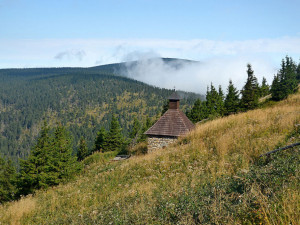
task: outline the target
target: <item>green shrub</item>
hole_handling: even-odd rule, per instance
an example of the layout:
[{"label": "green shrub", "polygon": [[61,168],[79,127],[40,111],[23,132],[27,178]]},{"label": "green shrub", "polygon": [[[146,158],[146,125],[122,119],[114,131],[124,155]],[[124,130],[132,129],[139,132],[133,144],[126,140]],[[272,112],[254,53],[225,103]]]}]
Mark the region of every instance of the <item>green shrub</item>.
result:
[{"label": "green shrub", "polygon": [[91,155],[86,158],[82,161],[83,165],[88,166],[86,165],[90,165],[94,163],[102,163],[114,158],[118,153],[119,152],[113,151],[108,151],[110,152],[105,152],[103,153],[99,152],[95,152]]},{"label": "green shrub", "polygon": [[146,142],[143,142],[139,143],[129,150],[129,154],[136,155],[143,155],[147,153],[148,151],[147,143]]}]

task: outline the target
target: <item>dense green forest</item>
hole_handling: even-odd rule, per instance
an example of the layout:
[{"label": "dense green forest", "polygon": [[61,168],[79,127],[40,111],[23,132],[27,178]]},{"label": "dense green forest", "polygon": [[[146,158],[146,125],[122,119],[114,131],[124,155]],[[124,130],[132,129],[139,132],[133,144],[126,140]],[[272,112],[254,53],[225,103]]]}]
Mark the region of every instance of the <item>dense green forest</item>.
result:
[{"label": "dense green forest", "polygon": [[[39,133],[44,120],[53,128],[58,122],[67,127],[73,138],[72,142],[74,154],[77,150],[81,136],[85,139],[89,149],[93,149],[96,133],[103,127],[108,130],[112,115],[115,114],[121,126],[123,134],[127,136],[132,128],[134,118],[137,118],[142,124],[148,116],[154,119],[159,115],[167,97],[171,94],[172,90],[163,89],[152,86],[127,78],[120,72],[126,67],[121,63],[88,68],[44,68],[22,69],[4,69],[0,70],[0,153],[18,163],[19,158],[24,159],[28,157],[29,153],[33,146]],[[183,110],[192,105],[199,95],[188,93],[181,103],[181,106]],[[173,62],[170,58],[165,60]],[[115,75],[119,72],[122,76]]]},{"label": "dense green forest", "polygon": [[238,91],[230,79],[225,95],[221,85],[217,90],[212,83],[207,89],[205,101],[201,101],[201,99],[196,100],[192,108],[186,111],[186,115],[191,121],[195,123],[206,120],[229,115],[254,109],[260,107],[264,107],[273,103],[287,98],[291,94],[295,93],[298,89],[298,86],[300,82],[300,63],[297,64],[291,57],[286,56],[281,63],[281,67],[274,78],[271,86],[267,84],[265,77],[263,77],[261,84],[258,81],[252,68],[251,64],[247,64],[247,79],[242,89]]}]

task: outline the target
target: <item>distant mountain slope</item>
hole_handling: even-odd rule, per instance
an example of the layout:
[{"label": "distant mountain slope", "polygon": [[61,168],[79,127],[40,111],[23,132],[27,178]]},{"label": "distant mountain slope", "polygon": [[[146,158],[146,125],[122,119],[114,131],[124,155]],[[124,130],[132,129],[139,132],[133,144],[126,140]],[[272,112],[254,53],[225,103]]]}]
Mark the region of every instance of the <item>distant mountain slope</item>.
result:
[{"label": "distant mountain slope", "polygon": [[[10,157],[17,161],[18,158],[26,158],[39,132],[42,121],[45,119],[53,126],[57,121],[65,124],[71,132],[74,138],[74,148],[77,144],[80,137],[84,135],[91,149],[97,131],[103,126],[107,128],[113,113],[118,116],[125,135],[132,125],[132,121],[134,116],[138,117],[140,121],[143,121],[147,115],[154,117],[160,110],[171,90],[163,89],[155,87],[121,76],[111,73],[123,67],[125,64],[114,64],[91,68],[42,68],[20,69],[4,69],[0,70],[0,153]],[[182,104],[183,108],[193,103],[194,99],[200,96],[190,93],[185,93],[186,99],[183,99]]]},{"label": "distant mountain slope", "polygon": [[[125,62],[109,64],[102,65],[91,67],[72,67],[50,68],[31,68],[9,69],[0,69],[1,73],[5,73],[5,74],[13,76],[42,75],[49,75],[53,74],[55,75],[59,74],[80,73],[97,73],[122,76],[127,76],[127,71],[132,69],[140,63],[140,61],[131,61],[129,62]],[[151,58],[146,60],[150,63],[155,60],[161,60],[164,64],[178,69],[183,66],[189,64],[196,63],[200,63],[196,61],[182,59],[172,58]]]},{"label": "distant mountain slope", "polygon": [[119,63],[110,64],[106,65],[102,65],[94,67],[86,68],[90,71],[97,72],[101,71],[102,72],[106,72],[111,74],[115,74],[123,76],[128,76],[128,71],[132,70],[139,65],[142,61],[144,63],[146,62],[150,64],[157,60],[161,60],[163,64],[167,65],[175,69],[179,69],[186,65],[191,64],[200,63],[196,61],[182,59],[172,58],[149,58],[151,59],[147,59],[140,61],[134,61]]}]

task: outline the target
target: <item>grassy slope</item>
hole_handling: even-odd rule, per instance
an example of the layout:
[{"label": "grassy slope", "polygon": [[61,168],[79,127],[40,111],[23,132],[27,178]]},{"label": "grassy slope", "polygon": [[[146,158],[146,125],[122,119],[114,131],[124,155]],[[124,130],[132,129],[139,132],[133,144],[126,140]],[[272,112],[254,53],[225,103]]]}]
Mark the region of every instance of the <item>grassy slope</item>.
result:
[{"label": "grassy slope", "polygon": [[[299,93],[269,108],[255,110],[248,112],[219,119],[197,126],[196,130],[183,138],[175,145],[143,156],[133,157],[129,160],[121,162],[110,162],[98,154],[91,157],[98,158],[97,163],[91,163],[79,177],[73,182],[44,191],[38,191],[35,196],[28,196],[16,202],[6,204],[0,207],[0,223],[6,224],[110,224],[175,224],[211,223],[234,224],[253,223],[276,224],[299,224],[300,193],[299,180],[299,150],[286,151],[281,158],[275,158],[269,163],[258,159],[258,155],[271,150],[281,145],[299,141],[300,107],[300,95]],[[298,132],[295,131],[298,123]]]}]

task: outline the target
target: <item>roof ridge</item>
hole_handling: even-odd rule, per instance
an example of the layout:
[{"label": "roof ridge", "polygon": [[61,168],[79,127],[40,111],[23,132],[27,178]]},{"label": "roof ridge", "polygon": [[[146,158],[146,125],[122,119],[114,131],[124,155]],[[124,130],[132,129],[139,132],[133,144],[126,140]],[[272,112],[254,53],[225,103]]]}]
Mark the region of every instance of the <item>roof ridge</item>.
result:
[{"label": "roof ridge", "polygon": [[186,133],[192,129],[194,128],[194,124],[190,121],[182,111],[178,109],[168,109],[158,120],[155,124],[146,131],[145,134],[151,135],[168,136],[175,136],[177,137]]}]

